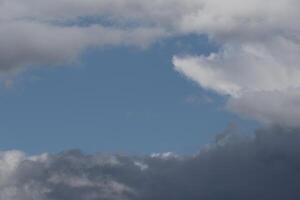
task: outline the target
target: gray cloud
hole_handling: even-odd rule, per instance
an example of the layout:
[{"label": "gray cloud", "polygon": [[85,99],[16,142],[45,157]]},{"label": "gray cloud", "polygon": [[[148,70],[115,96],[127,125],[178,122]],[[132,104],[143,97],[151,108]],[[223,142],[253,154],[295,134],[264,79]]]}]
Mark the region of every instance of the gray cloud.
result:
[{"label": "gray cloud", "polygon": [[70,151],[58,154],[29,157],[18,151],[2,152],[0,156],[0,200],[94,200],[98,199],[113,200],[119,200],[123,199],[134,200],[172,199],[177,200],[188,199],[192,200],[201,199],[213,200],[218,199],[246,200],[261,199],[269,200],[284,199],[299,199],[300,195],[298,187],[300,183],[300,160],[299,156],[300,140],[299,130],[276,127],[258,130],[253,137],[241,136],[236,130],[228,129],[218,136],[215,143],[208,146],[193,156],[180,156],[169,153],[135,157],[136,156],[106,155],[101,154],[89,155],[84,154],[79,151]]},{"label": "gray cloud", "polygon": [[146,46],[158,37],[162,37],[165,33],[158,29],[152,28],[151,29],[140,27],[130,30],[126,30],[110,27],[106,27],[99,25],[94,25],[87,27],[80,27],[72,26],[62,27],[49,24],[34,22],[11,22],[0,26],[0,41],[1,45],[0,52],[0,67],[2,71],[8,71],[31,66],[52,66],[75,61],[81,52],[88,47],[124,45]]},{"label": "gray cloud", "polygon": [[128,0],[124,1],[118,0],[109,1],[105,0],[90,0],[86,1],[78,0],[74,1],[64,0],[60,1],[44,0],[40,1],[32,0],[25,1],[15,0],[0,0],[0,72],[5,72],[25,69],[31,66],[49,66],[58,65],[76,60],[81,53],[88,48],[92,47],[113,46],[137,46],[143,48],[160,39],[173,35],[177,32],[175,26],[176,22],[174,18],[181,17],[192,10],[197,9],[199,3],[193,0],[189,0],[184,2],[177,0],[160,0],[152,2],[133,0]]}]

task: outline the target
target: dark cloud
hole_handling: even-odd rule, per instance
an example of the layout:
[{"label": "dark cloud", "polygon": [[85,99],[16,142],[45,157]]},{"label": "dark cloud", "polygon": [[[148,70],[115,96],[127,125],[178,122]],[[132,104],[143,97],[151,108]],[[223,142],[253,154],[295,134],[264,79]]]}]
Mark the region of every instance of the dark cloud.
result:
[{"label": "dark cloud", "polygon": [[44,155],[33,157],[27,157],[19,152],[2,152],[0,167],[1,171],[0,188],[0,194],[1,200],[98,200],[164,200],[168,199],[179,200],[197,200],[201,199],[210,200],[222,199],[229,200],[250,200],[257,199],[268,200],[287,199],[291,200],[300,198],[300,192],[298,188],[300,184],[300,137],[299,130],[274,127],[273,128],[258,130],[253,137],[242,136],[230,129],[219,135],[214,143],[201,150],[199,154],[192,156],[176,156],[172,154],[159,154],[141,157],[99,154],[91,155],[86,155],[78,151],[69,151],[54,155]]}]

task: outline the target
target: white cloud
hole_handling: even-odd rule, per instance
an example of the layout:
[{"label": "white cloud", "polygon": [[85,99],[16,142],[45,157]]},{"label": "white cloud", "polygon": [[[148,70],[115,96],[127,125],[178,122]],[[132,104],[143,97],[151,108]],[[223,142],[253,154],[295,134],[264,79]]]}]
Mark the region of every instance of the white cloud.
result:
[{"label": "white cloud", "polygon": [[232,0],[224,2],[216,0],[207,1],[203,9],[197,13],[186,17],[182,24],[182,30],[189,32],[193,31],[206,34],[213,40],[219,43],[221,47],[219,51],[206,56],[188,56],[182,57],[176,56],[172,59],[176,70],[184,74],[189,78],[195,81],[202,87],[216,92],[229,98],[229,103],[228,108],[236,112],[259,120],[268,123],[277,123],[292,126],[299,126],[300,115],[298,111],[298,101],[300,101],[300,96],[298,91],[300,88],[300,36],[299,21],[300,17],[298,1],[290,0],[268,1],[240,1]]}]

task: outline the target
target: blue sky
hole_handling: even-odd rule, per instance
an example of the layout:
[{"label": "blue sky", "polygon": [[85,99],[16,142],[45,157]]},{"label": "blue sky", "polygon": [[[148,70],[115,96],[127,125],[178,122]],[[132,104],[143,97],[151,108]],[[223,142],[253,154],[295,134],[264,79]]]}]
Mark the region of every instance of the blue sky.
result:
[{"label": "blue sky", "polygon": [[57,152],[67,149],[79,148],[87,152],[122,152],[138,154],[171,151],[179,153],[193,153],[198,151],[203,145],[208,143],[231,122],[239,124],[241,128],[250,131],[256,126],[254,122],[241,119],[224,109],[225,98],[214,93],[199,88],[197,84],[187,79],[173,69],[172,58],[173,54],[207,54],[217,49],[215,45],[211,44],[205,36],[189,36],[171,39],[159,42],[145,49],[132,47],[104,48],[96,48],[85,51],[77,63],[62,67],[44,68],[29,71],[19,76],[11,88],[2,88],[0,102],[1,114],[0,119],[1,123],[0,130],[2,134],[1,149],[20,149],[28,153]]},{"label": "blue sky", "polygon": [[120,200],[184,200],[215,199],[248,200],[258,199],[271,200],[283,199],[300,200],[299,188],[300,116],[300,0],[288,0],[265,1],[257,0],[79,0],[0,0],[0,200]]},{"label": "blue sky", "polygon": [[4,0],[0,10],[0,79],[4,83],[0,93],[2,149],[19,149],[29,153],[56,152],[68,149],[78,148],[88,152],[103,151],[113,152],[144,153],[171,151],[182,153],[197,152],[203,145],[208,143],[231,122],[236,123],[246,132],[250,132],[259,124],[270,126],[274,124],[290,127],[299,127],[300,109],[298,105],[300,100],[299,59],[300,51],[298,21],[299,16],[298,3],[293,0],[280,0],[280,2],[243,1],[229,0],[225,2],[218,0],[163,0],[151,1],[129,0],[124,1],[114,0],[109,1],[101,0],[83,1],[55,0],[35,1]]}]

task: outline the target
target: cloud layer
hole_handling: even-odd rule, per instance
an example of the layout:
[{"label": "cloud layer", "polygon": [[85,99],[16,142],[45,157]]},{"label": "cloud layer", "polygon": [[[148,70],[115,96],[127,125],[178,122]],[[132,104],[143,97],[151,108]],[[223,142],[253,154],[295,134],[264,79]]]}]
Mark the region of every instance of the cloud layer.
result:
[{"label": "cloud layer", "polygon": [[300,77],[299,62],[300,46],[299,1],[293,0],[262,1],[258,0],[247,1],[233,0],[224,1],[220,0],[157,0],[151,1],[129,0],[58,0],[0,0],[0,72],[21,70],[31,66],[51,66],[74,61],[86,49],[92,47],[129,45],[134,46],[145,47],[152,43],[167,37],[194,34],[199,35],[207,35],[211,41],[218,44],[221,48],[216,52],[212,52],[209,56],[199,55],[174,56],[173,61],[175,69],[198,83],[202,87],[216,92],[229,98],[228,106],[230,110],[245,116],[254,118],[266,123],[274,123],[292,126],[299,126],[300,114],[298,103],[300,97],[297,91],[300,86]]},{"label": "cloud layer", "polygon": [[58,154],[33,156],[29,157],[18,151],[0,152],[0,200],[94,200],[98,199],[109,200],[163,200],[168,199],[181,200],[185,199],[194,200],[202,199],[211,200],[219,199],[246,200],[260,199],[271,200],[287,199],[294,200],[299,199],[300,195],[298,187],[300,183],[300,175],[299,171],[300,163],[299,155],[300,147],[300,137],[299,130],[285,129],[277,127],[258,131],[254,137],[250,138],[239,135],[236,131],[229,129],[217,137],[215,143],[208,146],[195,156],[180,156],[168,153],[137,157],[133,156],[107,155],[102,154],[86,155],[78,151],[71,151]]},{"label": "cloud layer", "polygon": [[20,0],[0,0],[0,70],[5,71],[9,71],[34,65],[39,66],[57,65],[66,62],[74,61],[81,52],[90,47],[94,47],[124,45],[130,45],[144,47],[162,38],[172,35],[176,33],[177,25],[173,18],[181,17],[199,7],[197,1],[190,0],[186,1],[172,0],[158,0],[150,2],[135,0],[128,0],[124,1],[118,0],[109,1],[105,0],[89,0],[85,1],[79,0],[72,1],[68,0],[44,0],[40,1],[34,0],[29,0],[25,2]]}]

